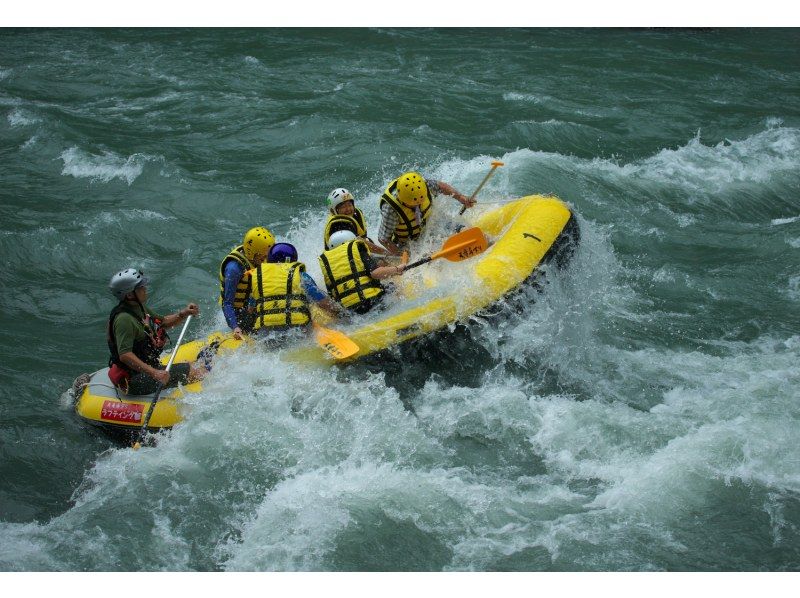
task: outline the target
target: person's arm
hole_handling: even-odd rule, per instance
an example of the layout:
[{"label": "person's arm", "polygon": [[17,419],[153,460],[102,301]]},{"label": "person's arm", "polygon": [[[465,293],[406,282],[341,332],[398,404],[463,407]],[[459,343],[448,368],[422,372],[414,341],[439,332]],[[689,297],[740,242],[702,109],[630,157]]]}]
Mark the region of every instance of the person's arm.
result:
[{"label": "person's arm", "polygon": [[471,207],[476,204],[476,200],[463,195],[450,185],[442,181],[434,181],[440,192],[453,197],[463,205],[466,207]]},{"label": "person's arm", "polygon": [[381,266],[376,268],[372,270],[371,275],[374,278],[378,280],[382,280],[390,277],[397,276],[402,274],[406,266],[398,264],[399,265],[391,265]]},{"label": "person's arm", "polygon": [[382,242],[387,250],[388,255],[395,256],[400,256],[402,253],[402,248],[391,241],[387,240]]},{"label": "person's arm", "polygon": [[375,243],[370,239],[366,237],[361,237],[369,248],[372,253],[378,255],[386,255],[390,252],[385,248]]},{"label": "person's arm", "polygon": [[134,372],[143,372],[162,384],[166,384],[169,379],[169,373],[158,369],[147,364],[137,357],[133,352],[133,345],[135,341],[137,326],[132,317],[125,314],[120,314],[114,321],[113,333],[119,354],[120,361],[128,368]]},{"label": "person's arm", "polygon": [[124,353],[121,353],[119,357],[123,364],[131,370],[135,372],[141,372],[145,373],[155,380],[163,385],[168,383],[170,378],[169,372],[152,367],[141,360],[132,352],[128,352]]},{"label": "person's arm", "polygon": [[302,285],[305,292],[309,299],[314,302],[331,315],[338,316],[344,315],[347,313],[345,309],[333,300],[325,293],[318,288],[313,278],[305,272],[302,272],[301,277]]},{"label": "person's arm", "polygon": [[194,303],[189,303],[183,308],[175,313],[164,316],[162,320],[162,325],[166,328],[170,328],[183,321],[190,315],[195,316],[200,315],[199,306]]},{"label": "person's arm", "polygon": [[224,271],[222,310],[227,324],[234,334],[234,337],[238,339],[241,335],[241,330],[238,326],[238,322],[234,305],[235,296],[238,285],[244,275],[244,270],[243,266],[234,260],[230,260],[226,265]]}]

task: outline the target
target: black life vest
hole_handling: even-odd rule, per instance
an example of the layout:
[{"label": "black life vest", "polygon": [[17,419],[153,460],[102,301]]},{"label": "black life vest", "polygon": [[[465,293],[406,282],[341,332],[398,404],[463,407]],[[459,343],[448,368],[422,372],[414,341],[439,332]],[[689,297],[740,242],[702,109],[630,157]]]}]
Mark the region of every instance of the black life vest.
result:
[{"label": "black life vest", "polygon": [[160,319],[153,318],[147,310],[142,306],[144,317],[137,313],[122,300],[110,313],[107,329],[107,341],[111,355],[108,366],[116,365],[130,373],[130,368],[119,359],[119,352],[114,335],[113,328],[116,317],[122,313],[129,314],[142,324],[146,337],[134,342],[132,351],[140,360],[153,367],[160,368],[160,354],[169,337]]}]

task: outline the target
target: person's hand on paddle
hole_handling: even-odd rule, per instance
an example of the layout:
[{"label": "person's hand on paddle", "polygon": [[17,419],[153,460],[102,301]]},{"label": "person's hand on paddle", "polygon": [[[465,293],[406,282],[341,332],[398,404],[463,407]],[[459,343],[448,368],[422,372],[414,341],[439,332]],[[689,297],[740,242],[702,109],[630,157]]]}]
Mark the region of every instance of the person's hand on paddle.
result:
[{"label": "person's hand on paddle", "polygon": [[468,197],[460,193],[455,193],[454,198],[458,200],[465,208],[470,208],[477,204],[477,200],[473,198]]},{"label": "person's hand on paddle", "polygon": [[405,264],[398,264],[396,265],[385,265],[375,268],[371,271],[370,276],[376,280],[380,280],[391,277],[401,275],[406,268]]},{"label": "person's hand on paddle", "polygon": [[153,368],[153,371],[149,373],[151,377],[162,385],[166,385],[170,379],[170,374],[167,370],[163,370],[155,368]]},{"label": "person's hand on paddle", "polygon": [[181,310],[180,314],[183,318],[189,315],[198,316],[200,312],[198,304],[193,303],[188,303],[186,307]]},{"label": "person's hand on paddle", "polygon": [[242,332],[241,328],[237,326],[233,331],[233,338],[237,340],[241,340],[242,338]]}]

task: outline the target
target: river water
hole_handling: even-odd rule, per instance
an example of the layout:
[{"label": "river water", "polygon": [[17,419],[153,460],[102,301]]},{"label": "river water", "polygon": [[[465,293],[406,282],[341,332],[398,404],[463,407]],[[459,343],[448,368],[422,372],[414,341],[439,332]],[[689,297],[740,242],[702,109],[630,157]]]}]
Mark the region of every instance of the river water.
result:
[{"label": "river water", "polygon": [[[46,30],[0,31],[0,479],[0,571],[796,571],[800,564],[800,37],[797,30],[574,30],[206,29]],[[81,425],[66,393],[75,377],[106,364],[105,321],[114,301],[106,289],[110,274],[131,264],[151,277],[151,306],[166,313],[195,300],[203,309],[189,336],[199,337],[225,325],[216,304],[218,262],[250,226],[264,225],[294,244],[320,284],[318,254],[328,191],[341,185],[353,191],[374,234],[379,223],[378,196],[388,181],[411,168],[471,193],[495,159],[505,162],[478,197],[482,206],[533,193],[554,193],[578,215],[583,240],[571,263],[522,309],[488,323],[479,319],[351,366],[314,368],[288,364],[266,352],[224,357],[201,394],[187,398],[187,418],[155,446],[134,452]],[[444,196],[436,207],[456,219],[459,205]]]}]

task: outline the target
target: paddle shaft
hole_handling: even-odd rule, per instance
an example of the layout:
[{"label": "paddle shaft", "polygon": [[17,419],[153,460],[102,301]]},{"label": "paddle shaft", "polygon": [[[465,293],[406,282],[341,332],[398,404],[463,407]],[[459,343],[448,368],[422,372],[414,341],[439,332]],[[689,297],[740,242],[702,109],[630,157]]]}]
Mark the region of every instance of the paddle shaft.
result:
[{"label": "paddle shaft", "polygon": [[411,269],[427,263],[433,260],[433,256],[428,256],[405,266],[404,272]]},{"label": "paddle shaft", "polygon": [[[151,402],[142,424],[137,442],[134,444],[134,448],[138,448],[138,447],[145,435],[147,426],[154,410],[155,406],[165,385],[159,383],[154,397]],[[169,372],[172,366],[174,360],[181,344],[193,315],[189,315],[186,320],[177,341],[175,348],[172,353],[165,369],[166,372]]]},{"label": "paddle shaft", "polygon": [[[482,188],[493,174],[497,167],[502,166],[503,162],[496,161],[492,163],[492,167],[490,170],[475,190],[470,197],[469,200],[473,200],[477,195]],[[460,211],[458,215],[463,215],[468,206],[463,206]]]}]

